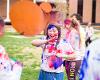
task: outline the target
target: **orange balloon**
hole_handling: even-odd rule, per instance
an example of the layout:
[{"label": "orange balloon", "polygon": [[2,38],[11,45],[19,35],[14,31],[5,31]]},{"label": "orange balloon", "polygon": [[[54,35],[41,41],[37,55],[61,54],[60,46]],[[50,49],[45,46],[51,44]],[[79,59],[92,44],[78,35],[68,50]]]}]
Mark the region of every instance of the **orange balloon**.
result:
[{"label": "orange balloon", "polygon": [[41,33],[42,29],[43,31],[45,27],[44,22],[45,24],[44,19],[44,17],[43,12],[39,6],[30,1],[21,1],[17,2],[11,6],[10,13],[10,15],[11,23],[16,30],[17,31],[22,34],[25,35],[35,35]]},{"label": "orange balloon", "polygon": [[46,13],[47,13],[51,12],[52,8],[50,4],[51,3],[45,2],[44,2],[40,4],[41,9]]}]

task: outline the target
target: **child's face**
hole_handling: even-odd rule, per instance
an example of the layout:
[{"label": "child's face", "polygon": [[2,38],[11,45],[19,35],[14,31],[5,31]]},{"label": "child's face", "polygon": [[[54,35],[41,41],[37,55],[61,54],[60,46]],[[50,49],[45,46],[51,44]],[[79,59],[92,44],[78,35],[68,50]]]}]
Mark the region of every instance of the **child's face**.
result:
[{"label": "child's face", "polygon": [[49,38],[56,38],[57,40],[58,36],[58,31],[56,27],[54,27],[48,30],[48,34]]},{"label": "child's face", "polygon": [[74,16],[73,15],[72,20],[77,20],[76,16]]}]

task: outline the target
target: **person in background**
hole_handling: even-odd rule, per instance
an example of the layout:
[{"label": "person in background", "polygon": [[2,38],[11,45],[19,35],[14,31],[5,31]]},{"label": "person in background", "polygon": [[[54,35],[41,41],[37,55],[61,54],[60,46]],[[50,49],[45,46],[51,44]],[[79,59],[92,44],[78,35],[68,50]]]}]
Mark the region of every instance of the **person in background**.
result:
[{"label": "person in background", "polygon": [[67,57],[67,59],[71,59],[75,58],[75,53],[74,55],[73,50],[71,46],[65,39],[61,39],[61,31],[60,27],[55,26],[57,25],[49,24],[46,31],[47,31],[46,33],[46,37],[44,38],[41,39],[43,40],[33,40],[32,43],[34,46],[41,46],[43,50],[42,55],[42,61],[41,68],[38,80],[63,80],[64,75],[63,64],[63,57]]},{"label": "person in background", "polygon": [[[70,60],[66,59],[65,62],[66,74],[67,72],[68,80],[72,79],[75,80],[76,80],[76,77],[81,64],[81,61],[83,56],[81,54],[80,41],[80,34],[77,30],[76,27],[70,18],[66,19],[64,21],[66,32],[65,38],[71,45],[73,49],[75,54],[76,54],[76,58],[74,60]],[[71,73],[71,69],[75,70],[73,71],[75,72]],[[73,68],[70,66],[73,65]],[[70,74],[73,74],[71,77]]]},{"label": "person in background", "polygon": [[84,57],[85,49],[85,39],[86,35],[85,37],[85,31],[83,27],[82,27],[80,23],[82,22],[82,19],[80,15],[78,14],[72,14],[71,17],[73,24],[75,28],[78,32],[80,36],[80,50],[82,51],[80,51],[83,55]]},{"label": "person in background", "polygon": [[66,32],[65,39],[70,43],[72,47],[75,51],[80,49],[80,35],[77,30],[76,30],[74,25],[73,24],[71,19],[65,19],[64,21]]},{"label": "person in background", "polygon": [[[22,69],[22,64],[20,64],[20,62],[15,61],[9,58],[8,54],[3,46],[0,44],[0,80],[20,80],[21,73]],[[0,18],[0,39],[4,34],[4,26],[5,24],[3,19],[2,18],[1,16]],[[16,73],[17,73],[17,74],[16,75]]]},{"label": "person in background", "polygon": [[63,25],[63,13],[59,11],[51,11],[50,14],[50,19],[49,24],[54,24],[62,27]]},{"label": "person in background", "polygon": [[91,23],[90,21],[86,27],[85,32],[86,30],[86,42],[85,40],[86,48],[92,41],[92,39],[91,39],[93,35],[94,31],[92,25],[91,27]]}]

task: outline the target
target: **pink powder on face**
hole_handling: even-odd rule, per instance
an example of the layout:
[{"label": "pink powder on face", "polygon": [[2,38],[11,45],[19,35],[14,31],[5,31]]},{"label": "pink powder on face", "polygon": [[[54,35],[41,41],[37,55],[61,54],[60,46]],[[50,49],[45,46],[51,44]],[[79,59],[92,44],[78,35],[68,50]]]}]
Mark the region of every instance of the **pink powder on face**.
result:
[{"label": "pink powder on face", "polygon": [[67,25],[71,24],[72,21],[69,19],[65,19],[64,22],[65,25]]}]

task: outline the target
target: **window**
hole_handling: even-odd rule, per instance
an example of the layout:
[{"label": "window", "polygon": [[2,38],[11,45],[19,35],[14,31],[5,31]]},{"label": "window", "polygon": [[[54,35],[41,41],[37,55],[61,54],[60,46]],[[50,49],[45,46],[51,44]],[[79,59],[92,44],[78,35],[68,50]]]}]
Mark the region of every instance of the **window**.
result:
[{"label": "window", "polygon": [[96,11],[96,0],[92,0],[92,23],[95,23]]},{"label": "window", "polygon": [[78,4],[77,9],[78,7],[77,12],[77,13],[81,15],[82,17],[83,15],[83,0],[78,0]]}]

